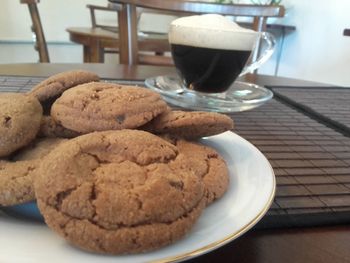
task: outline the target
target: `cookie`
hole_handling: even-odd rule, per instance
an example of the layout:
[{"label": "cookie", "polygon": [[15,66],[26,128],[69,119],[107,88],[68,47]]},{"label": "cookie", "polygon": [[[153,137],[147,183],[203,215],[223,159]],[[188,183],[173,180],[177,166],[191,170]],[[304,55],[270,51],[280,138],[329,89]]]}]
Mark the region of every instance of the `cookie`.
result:
[{"label": "cookie", "polygon": [[162,134],[169,134],[188,139],[196,139],[202,137],[215,135],[229,130],[233,129],[233,120],[226,115],[218,113],[210,112],[206,112],[194,111],[190,112],[180,111],[169,111],[162,114],[155,118],[150,122],[140,128],[153,133]]},{"label": "cookie", "polygon": [[229,182],[228,168],[223,158],[213,149],[211,147],[188,141],[181,139],[177,139],[172,138],[172,142],[178,149],[179,153],[178,157],[171,164],[172,167],[181,167],[186,170],[189,169],[202,179],[205,185],[205,194],[207,202],[207,205],[222,197],[227,190]]},{"label": "cookie", "polygon": [[42,115],[42,108],[38,100],[33,97],[18,93],[0,93],[0,158],[8,155],[31,142],[35,138],[40,126]]},{"label": "cookie", "polygon": [[205,205],[204,190],[204,185],[201,179],[189,169],[170,167],[169,162],[177,158],[178,152],[175,146],[152,134],[143,131],[133,130],[122,130],[91,133],[75,138],[66,143],[62,144],[48,156],[46,161],[41,167],[35,182],[35,191],[39,208],[49,227],[73,244],[85,250],[101,253],[118,254],[143,252],[155,249],[169,244],[184,236],[191,228],[196,221]]},{"label": "cookie", "polygon": [[69,138],[73,138],[78,136],[81,135],[79,132],[73,131],[64,127],[53,120],[51,116],[43,116],[38,134],[37,136],[40,137],[50,137]]},{"label": "cookie", "polygon": [[82,133],[87,133],[95,131],[130,129],[139,127],[152,119],[167,109],[167,105],[161,98],[159,94],[150,90],[133,86],[117,85],[119,84],[92,82],[94,83],[83,84],[68,90],[64,92],[60,98],[52,105],[51,115],[55,122],[69,129]]},{"label": "cookie", "polygon": [[33,181],[37,173],[39,165],[43,162],[45,162],[45,157],[59,145],[68,139],[54,138],[46,138],[44,139],[36,140],[28,146],[12,155],[11,161],[0,161],[0,205],[9,206],[23,203],[35,200]]},{"label": "cookie", "polygon": [[44,102],[58,97],[66,90],[77,85],[94,81],[99,81],[99,76],[92,72],[81,70],[74,70],[70,71],[67,71],[59,73],[48,78],[41,82],[32,89],[28,94],[35,96],[40,102]]},{"label": "cookie", "polygon": [[31,144],[17,152],[16,153],[11,159],[13,160],[11,161],[17,161],[30,160],[41,159],[47,156],[51,151],[52,150],[62,143],[66,141],[68,141],[68,139],[58,138],[40,138],[42,139],[37,139],[32,142]]},{"label": "cookie", "polygon": [[39,161],[31,161],[10,162],[8,161],[0,161],[0,205],[4,206],[8,206],[15,205],[35,200],[33,184],[33,176],[39,165]]}]

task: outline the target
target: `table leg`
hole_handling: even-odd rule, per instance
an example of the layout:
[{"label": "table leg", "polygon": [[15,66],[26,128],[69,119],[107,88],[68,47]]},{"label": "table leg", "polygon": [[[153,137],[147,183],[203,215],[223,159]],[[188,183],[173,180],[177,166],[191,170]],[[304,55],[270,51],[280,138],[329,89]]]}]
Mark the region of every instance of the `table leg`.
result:
[{"label": "table leg", "polygon": [[84,45],[83,48],[83,62],[86,63],[90,63],[91,61],[90,55],[91,51],[89,46]]},{"label": "table leg", "polygon": [[97,41],[93,41],[91,44],[90,55],[91,61],[89,62],[94,63],[104,63],[104,51],[102,47],[101,49],[100,42],[98,40]]},{"label": "table leg", "polygon": [[104,50],[101,46],[99,41],[98,40],[94,40],[90,42],[89,45],[84,45],[83,51],[84,63],[104,63]]}]

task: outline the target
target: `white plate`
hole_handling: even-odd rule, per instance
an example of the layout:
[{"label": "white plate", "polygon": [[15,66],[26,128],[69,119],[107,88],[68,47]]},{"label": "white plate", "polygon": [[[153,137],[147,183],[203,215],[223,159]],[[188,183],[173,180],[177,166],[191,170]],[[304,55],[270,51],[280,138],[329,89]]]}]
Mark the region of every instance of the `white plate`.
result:
[{"label": "white plate", "polygon": [[0,213],[0,262],[66,262],[102,263],[109,262],[117,263],[119,262],[128,263],[157,261],[158,262],[169,262],[180,261],[209,252],[233,240],[243,234],[257,223],[267,211],[273,199],[275,190],[275,178],[271,166],[261,152],[248,142],[232,132],[225,133],[203,139],[202,142],[215,148],[223,156],[227,163],[230,171],[230,184],[227,192],[224,197],[212,204],[204,211],[199,220],[190,233],[184,238],[170,246],[151,252],[142,254],[121,256],[107,256],[88,253],[71,246],[63,239],[50,230],[46,225],[29,221],[17,219]]}]

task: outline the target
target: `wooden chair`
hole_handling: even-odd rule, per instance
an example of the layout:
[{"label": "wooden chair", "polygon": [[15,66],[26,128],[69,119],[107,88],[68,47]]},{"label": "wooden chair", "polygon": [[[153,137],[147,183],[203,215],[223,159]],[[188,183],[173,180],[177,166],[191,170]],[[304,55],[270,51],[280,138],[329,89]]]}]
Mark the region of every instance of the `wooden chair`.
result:
[{"label": "wooden chair", "polygon": [[[120,63],[130,65],[139,64],[141,60],[144,64],[148,62],[146,57],[139,58],[139,47],[137,39],[137,8],[143,8],[157,10],[158,12],[177,13],[181,15],[186,14],[198,14],[213,13],[225,15],[251,17],[254,19],[253,25],[253,29],[257,31],[262,31],[266,30],[266,22],[269,17],[284,17],[284,6],[260,5],[219,4],[204,2],[181,1],[161,0],[108,0],[112,5],[119,10],[118,22],[119,26],[119,41]],[[151,56],[150,60],[155,60]]]},{"label": "wooden chair", "polygon": [[27,4],[28,6],[32,22],[32,26],[31,28],[33,32],[35,39],[35,50],[37,50],[39,54],[39,62],[46,63],[50,62],[49,55],[45,38],[44,32],[42,26],[40,17],[37,5],[40,1],[41,0],[20,0],[21,5],[22,4]]},{"label": "wooden chair", "polygon": [[[112,26],[99,23],[96,17],[96,11],[114,12],[116,14],[120,12],[119,6],[115,6],[111,7],[107,6],[86,5],[89,9],[91,18],[91,27],[72,27],[65,29],[68,31],[71,41],[83,45],[83,49],[84,63],[90,62],[95,63],[104,63],[104,58],[106,53],[118,53],[119,49],[119,37],[118,26]],[[139,50],[142,51],[150,52],[160,57],[166,52],[170,50],[166,34],[150,33],[146,35],[139,35],[138,38]],[[159,59],[156,64],[161,65],[169,65],[169,61]],[[137,21],[141,14],[145,10],[139,9],[137,15]]]}]

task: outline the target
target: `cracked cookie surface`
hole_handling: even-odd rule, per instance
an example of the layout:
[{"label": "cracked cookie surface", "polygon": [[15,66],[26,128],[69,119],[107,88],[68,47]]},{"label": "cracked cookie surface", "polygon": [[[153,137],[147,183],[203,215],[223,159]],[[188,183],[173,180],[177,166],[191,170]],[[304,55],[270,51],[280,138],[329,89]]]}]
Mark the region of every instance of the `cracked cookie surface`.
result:
[{"label": "cracked cookie surface", "polygon": [[204,190],[204,185],[201,179],[191,170],[169,165],[179,157],[177,147],[154,135],[143,131],[131,130],[96,132],[78,137],[58,147],[57,151],[52,152],[40,169],[42,173],[35,179],[35,191],[39,208],[48,226],[75,245],[86,250],[95,252],[117,254],[142,252],[155,249],[169,244],[184,236],[196,221],[205,205]]},{"label": "cracked cookie surface", "polygon": [[202,137],[215,135],[229,130],[233,129],[233,120],[226,115],[218,113],[212,112],[208,112],[194,111],[190,112],[180,111],[168,111],[158,116],[148,123],[140,128],[148,131],[160,134],[169,134],[188,139],[194,139]]},{"label": "cracked cookie surface", "polygon": [[169,140],[178,148],[179,154],[177,159],[171,164],[175,167],[180,167],[186,169],[190,169],[198,176],[202,179],[205,185],[205,196],[207,201],[207,205],[222,197],[227,190],[229,183],[229,177],[227,165],[224,160],[215,150],[208,146],[202,145],[194,142],[190,142],[182,139],[176,139],[174,138]]},{"label": "cracked cookie surface", "polygon": [[22,161],[16,162],[0,161],[0,205],[5,206],[9,206],[23,203],[31,201],[35,199],[33,184],[33,175],[37,169],[39,164],[38,161],[35,161]]},{"label": "cracked cookie surface", "polygon": [[0,96],[0,158],[8,155],[31,142],[35,137],[39,129],[42,116],[42,107],[37,99],[23,94],[15,93],[1,93]]},{"label": "cracked cookie surface", "polygon": [[36,175],[36,173],[41,162],[43,162],[45,157],[60,144],[68,139],[52,138],[46,138],[44,139],[36,140],[26,147],[17,152],[12,156],[11,161],[0,161],[0,205],[9,206],[23,203],[35,200],[33,180]]},{"label": "cracked cookie surface", "polygon": [[78,132],[85,133],[96,131],[111,130],[130,129],[139,127],[151,120],[158,115],[167,110],[167,105],[158,94],[145,88],[121,85],[110,83],[92,82],[94,83],[83,84],[66,91],[62,95],[52,106],[51,115],[56,122],[67,128]]}]

